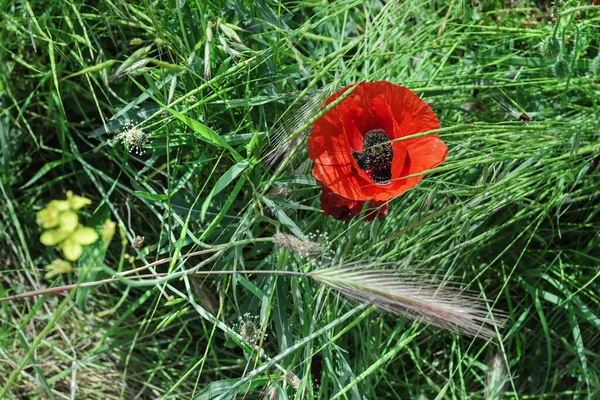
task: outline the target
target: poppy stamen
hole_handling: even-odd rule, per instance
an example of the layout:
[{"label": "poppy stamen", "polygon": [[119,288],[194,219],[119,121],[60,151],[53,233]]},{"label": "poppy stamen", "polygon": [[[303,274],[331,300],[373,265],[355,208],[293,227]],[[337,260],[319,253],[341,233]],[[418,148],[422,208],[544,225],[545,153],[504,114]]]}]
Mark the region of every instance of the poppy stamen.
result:
[{"label": "poppy stamen", "polygon": [[360,153],[353,151],[353,156],[357,163],[360,169],[366,172],[376,184],[383,185],[390,183],[392,176],[391,169],[392,165],[393,153],[391,142],[385,130],[379,129],[369,131],[365,134],[363,142],[363,151]]}]

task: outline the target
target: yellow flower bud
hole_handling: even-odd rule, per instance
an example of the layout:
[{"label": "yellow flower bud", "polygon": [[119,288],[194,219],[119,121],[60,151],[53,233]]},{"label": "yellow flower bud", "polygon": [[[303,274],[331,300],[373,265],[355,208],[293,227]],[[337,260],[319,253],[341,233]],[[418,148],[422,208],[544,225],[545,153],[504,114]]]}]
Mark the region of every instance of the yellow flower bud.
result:
[{"label": "yellow flower bud", "polygon": [[51,200],[47,207],[48,208],[60,213],[61,212],[69,210],[71,206],[70,206],[69,202],[68,202],[64,200]]},{"label": "yellow flower bud", "polygon": [[[47,230],[43,232],[40,238],[40,242],[47,246],[59,246],[68,261],[76,261],[81,255],[83,251],[83,245],[88,245],[98,241],[98,235],[94,229],[87,227],[79,226],[79,218],[76,212],[78,210],[86,205],[91,204],[91,200],[84,197],[74,195],[72,191],[67,191],[66,200],[54,200],[50,202],[46,208],[38,212],[37,218],[40,225]],[[66,261],[58,260],[60,261],[69,264]]]},{"label": "yellow flower bud", "polygon": [[70,232],[59,229],[51,229],[51,230],[44,231],[40,237],[40,242],[46,246],[52,246],[56,245],[64,240],[69,236]]},{"label": "yellow flower bud", "polygon": [[47,207],[41,210],[37,213],[37,223],[45,229],[52,228],[58,225],[59,221],[58,216],[59,212],[52,208]]},{"label": "yellow flower bud", "polygon": [[72,266],[69,262],[59,259],[55,259],[51,263],[44,268],[48,271],[45,275],[45,278],[49,280],[56,276],[61,274],[70,272],[72,270]]},{"label": "yellow flower bud", "polygon": [[71,261],[77,261],[82,254],[83,250],[83,246],[70,238],[68,238],[62,242],[61,248],[65,258]]},{"label": "yellow flower bud", "polygon": [[98,235],[95,230],[89,227],[78,227],[71,235],[62,242],[61,249],[65,257],[70,261],[76,261],[81,257],[83,250],[83,245],[88,245],[94,243],[98,239]]},{"label": "yellow flower bud", "polygon": [[96,231],[92,228],[88,227],[78,227],[75,232],[71,235],[71,239],[82,245],[90,245],[98,240],[98,235]]},{"label": "yellow flower bud", "polygon": [[105,242],[110,242],[112,239],[115,233],[116,227],[116,223],[110,220],[111,219],[106,219],[102,227],[101,237],[102,235],[102,237]]},{"label": "yellow flower bud", "polygon": [[90,204],[92,203],[90,199],[81,196],[73,195],[73,191],[68,191],[67,194],[67,201],[70,207],[74,210],[78,210],[85,206]]},{"label": "yellow flower bud", "polygon": [[74,211],[65,211],[59,214],[58,218],[59,222],[60,230],[68,232],[73,232],[77,228],[78,224],[78,215]]}]

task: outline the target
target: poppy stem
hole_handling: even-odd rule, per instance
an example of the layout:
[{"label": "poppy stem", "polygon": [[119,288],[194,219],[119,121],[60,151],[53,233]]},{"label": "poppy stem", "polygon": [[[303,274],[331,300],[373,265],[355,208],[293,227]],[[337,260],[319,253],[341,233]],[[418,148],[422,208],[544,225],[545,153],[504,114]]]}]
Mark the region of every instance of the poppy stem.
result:
[{"label": "poppy stem", "polygon": [[571,8],[557,14],[557,17],[562,17],[569,14],[581,11],[591,10],[595,11],[599,11],[600,10],[600,6],[592,5],[587,5],[583,6],[579,6]]}]

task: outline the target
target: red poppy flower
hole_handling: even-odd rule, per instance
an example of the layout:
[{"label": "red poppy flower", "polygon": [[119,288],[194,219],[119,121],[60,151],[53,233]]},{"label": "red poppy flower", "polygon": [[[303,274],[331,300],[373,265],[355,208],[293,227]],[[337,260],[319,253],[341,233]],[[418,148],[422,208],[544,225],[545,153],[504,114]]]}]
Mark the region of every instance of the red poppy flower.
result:
[{"label": "red poppy flower", "polygon": [[[389,200],[400,195],[420,182],[424,175],[406,177],[434,168],[446,159],[448,148],[435,134],[399,141],[393,140],[440,128],[439,121],[429,106],[409,89],[385,81],[361,83],[343,88],[326,100],[325,107],[353,86],[354,91],[315,122],[309,141],[309,156],[314,162],[313,175],[334,193],[348,200],[363,201],[372,200],[380,202]],[[340,207],[347,207],[346,203],[340,203]]]},{"label": "red poppy flower", "polygon": [[[350,200],[338,195],[326,187],[323,187],[321,198],[321,205],[324,215],[329,215],[339,220],[348,221],[360,214],[367,202],[358,200]],[[388,215],[388,203],[384,201],[370,201],[367,209],[365,212],[365,219],[368,221],[372,221],[376,218],[381,219]]]}]

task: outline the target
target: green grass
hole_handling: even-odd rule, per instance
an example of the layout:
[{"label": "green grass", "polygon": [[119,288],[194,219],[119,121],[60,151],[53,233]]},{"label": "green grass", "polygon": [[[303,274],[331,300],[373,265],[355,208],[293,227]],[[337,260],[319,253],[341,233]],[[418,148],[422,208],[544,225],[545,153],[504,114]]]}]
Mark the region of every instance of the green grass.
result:
[{"label": "green grass", "polygon": [[[600,233],[599,108],[600,78],[591,71],[600,47],[600,8],[583,1],[566,1],[554,10],[546,1],[430,2],[221,0],[163,2],[0,2],[0,233],[0,297],[109,278],[115,273],[174,257],[139,274],[163,274],[152,280],[123,279],[96,286],[0,302],[0,398],[106,398],[263,399],[273,389],[279,399],[430,399],[497,398],[485,377],[499,368],[509,372],[503,396],[508,399],[600,398]],[[390,214],[382,221],[345,223],[320,215],[319,188],[311,174],[305,139],[325,97],[347,84],[383,79],[409,87],[429,103],[441,121],[440,137],[449,147],[448,159],[416,187],[390,203]],[[508,319],[493,341],[465,337],[350,301],[304,276],[233,274],[194,277],[189,271],[279,270],[304,272],[351,263],[385,264],[392,268],[425,271],[487,300],[495,316],[504,312]],[[71,273],[47,281],[44,268],[60,253],[40,244],[36,213],[54,199],[63,199],[68,189],[94,201],[80,212],[82,222],[99,230],[108,217],[121,225],[105,254],[92,244]],[[321,242],[328,255],[314,261],[273,245],[271,237],[278,231]],[[555,59],[545,59],[540,52],[543,41],[556,35],[571,71],[561,80],[554,75]],[[120,131],[130,121],[150,137],[144,155],[128,150]],[[256,347],[241,338],[248,329],[255,329]],[[140,250],[130,247],[137,235],[145,238]],[[301,380],[297,390],[290,383],[292,373]],[[184,255],[206,249],[199,257]],[[519,121],[523,112],[533,121]]]}]

